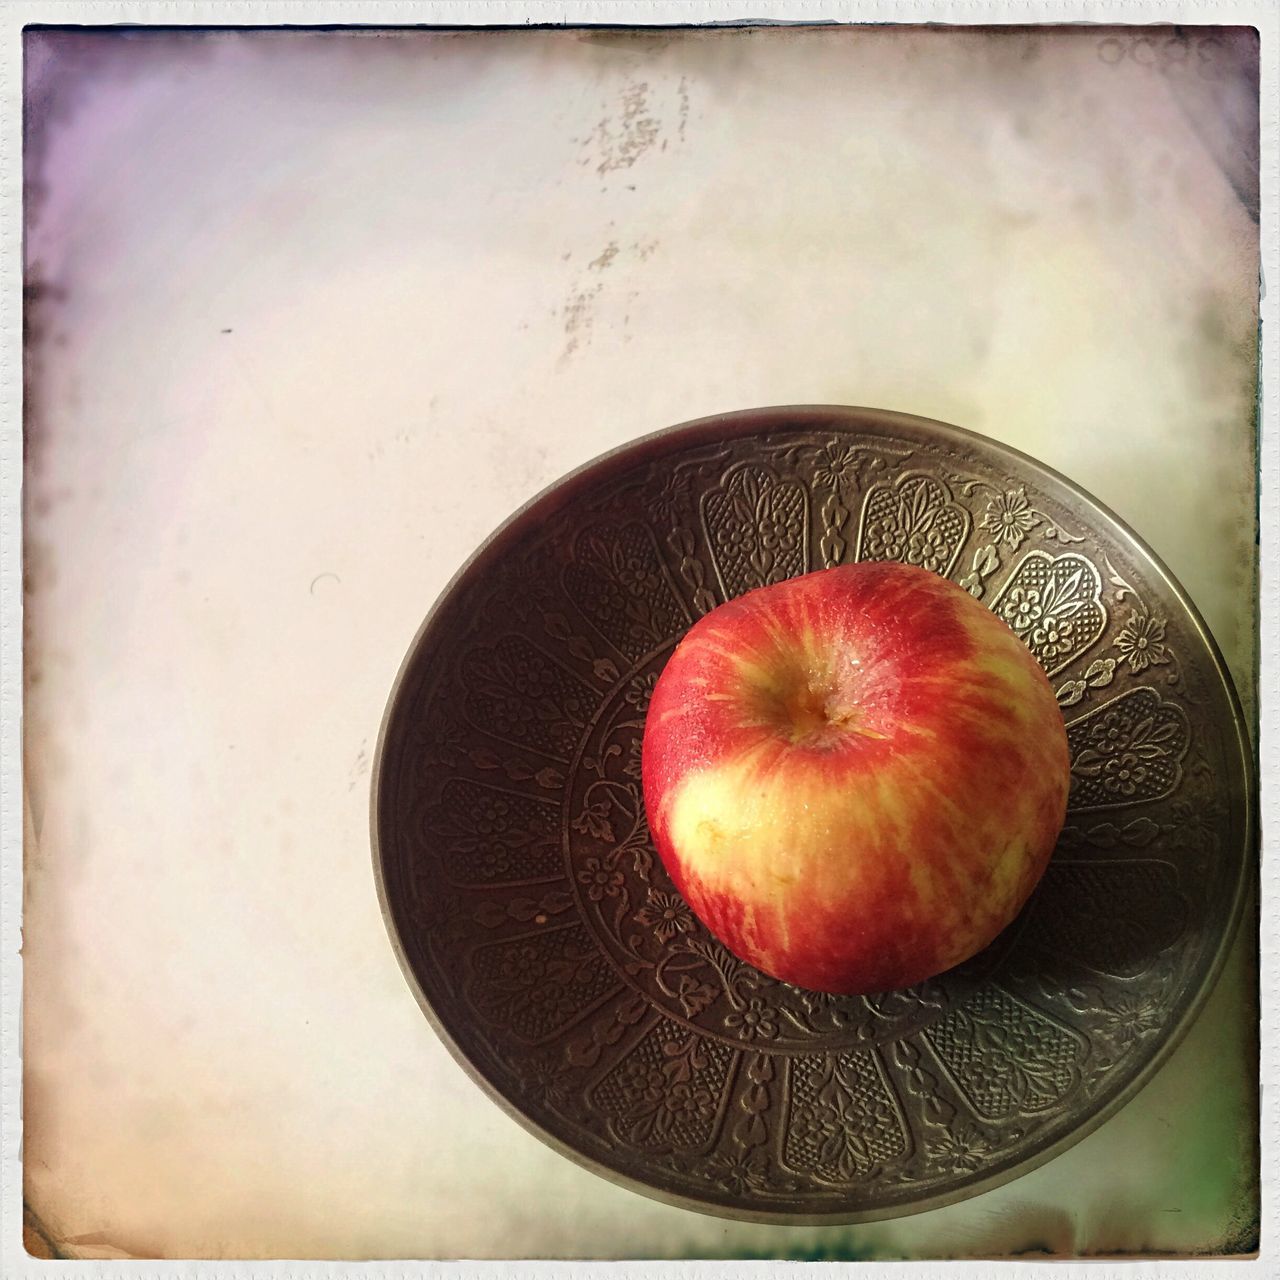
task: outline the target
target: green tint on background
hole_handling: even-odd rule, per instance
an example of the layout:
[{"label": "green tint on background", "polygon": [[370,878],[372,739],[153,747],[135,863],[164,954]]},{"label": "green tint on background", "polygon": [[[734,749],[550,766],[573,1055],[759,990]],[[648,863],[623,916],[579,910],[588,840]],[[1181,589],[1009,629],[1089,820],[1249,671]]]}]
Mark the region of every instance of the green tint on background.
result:
[{"label": "green tint on background", "polygon": [[[646,1256],[790,1260],[875,1260],[1102,1255],[1210,1255],[1251,1253],[1258,1242],[1258,1163],[1256,1085],[1249,1068],[1257,1056],[1256,947],[1248,929],[1252,913],[1232,949],[1215,993],[1174,1054],[1147,1087],[1109,1122],[1056,1159],[994,1191],[947,1208],[900,1219],[847,1227],[790,1228],[727,1224],[715,1246],[691,1240],[673,1252]],[[1096,1196],[1080,1190],[1096,1186]]]}]

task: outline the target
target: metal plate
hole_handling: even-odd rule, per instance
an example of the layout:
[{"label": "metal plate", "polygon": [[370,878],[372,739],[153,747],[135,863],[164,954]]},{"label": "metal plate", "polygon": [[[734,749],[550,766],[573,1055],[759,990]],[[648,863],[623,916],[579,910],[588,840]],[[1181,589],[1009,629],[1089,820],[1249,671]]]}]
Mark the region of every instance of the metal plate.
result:
[{"label": "metal plate", "polygon": [[[1029,1169],[1082,1137],[1146,1083],[1187,1026],[1221,965],[1253,861],[1252,772],[1239,706],[1211,637],[1180,588],[1131,531],[1079,489],[1029,458],[951,426],[883,411],[821,407],[748,411],[699,421],[635,442],[566,477],[507,521],[456,576],[423,625],[402,668],[384,722],[373,789],[375,865],[384,912],[405,973],[432,1023],[470,1073],[515,1117],[566,1155],[631,1188],[695,1209],[763,1221],[856,1221],[909,1213],[973,1195]],[[1074,772],[1067,824],[1046,877],[1017,921],[974,961],[910,990],[860,998],[817,995],[772,980],[731,957],[691,916],[652,850],[640,796],[640,747],[647,697],[674,644],[695,619],[728,597],[795,574],[856,559],[902,559],[952,577],[1011,624],[1049,673],[1068,724]]]}]

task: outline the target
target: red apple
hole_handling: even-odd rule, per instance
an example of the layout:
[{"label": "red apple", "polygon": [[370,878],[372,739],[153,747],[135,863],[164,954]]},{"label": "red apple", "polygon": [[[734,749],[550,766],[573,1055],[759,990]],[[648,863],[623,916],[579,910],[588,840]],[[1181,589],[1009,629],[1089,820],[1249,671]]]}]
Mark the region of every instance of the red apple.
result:
[{"label": "red apple", "polygon": [[1008,626],[958,586],[927,571],[897,563],[860,563],[811,573],[740,596],[702,617],[683,638],[658,679],[647,715],[642,758],[644,794],[651,832],[667,870],[695,913],[734,954],[774,977],[807,989],[848,994],[901,988],[942,972],[982,950],[1015,917],[1045,869],[1064,821],[1069,779],[1068,745],[1062,716],[1046,674]]}]

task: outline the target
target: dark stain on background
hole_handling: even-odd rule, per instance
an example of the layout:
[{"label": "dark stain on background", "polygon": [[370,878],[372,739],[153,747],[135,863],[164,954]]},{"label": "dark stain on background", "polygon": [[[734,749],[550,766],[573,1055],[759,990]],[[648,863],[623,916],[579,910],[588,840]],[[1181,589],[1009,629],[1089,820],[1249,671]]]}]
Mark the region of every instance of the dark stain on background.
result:
[{"label": "dark stain on background", "polygon": [[38,1217],[25,1202],[23,1208],[23,1248],[30,1257],[40,1260],[64,1260],[69,1256],[59,1249]]}]

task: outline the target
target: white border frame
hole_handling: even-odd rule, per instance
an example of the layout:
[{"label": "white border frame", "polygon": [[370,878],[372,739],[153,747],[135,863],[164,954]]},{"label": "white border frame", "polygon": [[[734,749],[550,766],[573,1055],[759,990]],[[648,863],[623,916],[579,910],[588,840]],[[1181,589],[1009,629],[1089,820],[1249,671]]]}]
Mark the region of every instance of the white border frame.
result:
[{"label": "white border frame", "polygon": [[[1279,1274],[1280,1250],[1269,1222],[1277,1185],[1280,1132],[1280,1075],[1276,1074],[1279,928],[1270,909],[1280,900],[1280,843],[1280,672],[1280,418],[1277,290],[1280,279],[1280,99],[1277,95],[1280,7],[1271,0],[1176,0],[1161,4],[1128,0],[614,0],[9,0],[0,10],[0,368],[0,723],[0,1226],[0,1276],[60,1276],[313,1277],[354,1274],[372,1277],[445,1274],[561,1276],[604,1270],[611,1275],[805,1276],[857,1266],[859,1274],[931,1277],[985,1277],[1014,1268],[1020,1277],[1088,1276],[1090,1280],[1215,1274]],[[591,23],[617,25],[723,24],[753,22],[1017,24],[1038,22],[1231,24],[1255,26],[1261,35],[1261,238],[1260,547],[1261,626],[1259,666],[1262,920],[1261,949],[1261,1237],[1259,1257],[1249,1260],[875,1263],[627,1262],[411,1263],[36,1261],[22,1249],[21,1096],[21,937],[23,802],[21,770],[22,634],[21,503],[22,463],[21,157],[22,31],[27,24],[300,26],[522,25]]]}]

